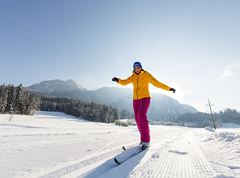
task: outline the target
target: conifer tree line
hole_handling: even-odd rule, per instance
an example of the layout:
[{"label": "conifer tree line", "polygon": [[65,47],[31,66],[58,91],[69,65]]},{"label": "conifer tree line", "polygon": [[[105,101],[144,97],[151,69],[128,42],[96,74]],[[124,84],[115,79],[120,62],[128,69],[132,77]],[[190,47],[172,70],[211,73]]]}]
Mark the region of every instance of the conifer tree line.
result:
[{"label": "conifer tree line", "polygon": [[2,114],[6,113],[15,114],[24,114],[28,115],[33,114],[33,112],[37,110],[48,111],[52,111],[63,112],[77,117],[81,117],[88,120],[92,121],[110,123],[114,122],[118,117],[118,109],[109,106],[93,103],[95,102],[89,103],[82,102],[79,100],[75,100],[67,98],[46,97],[35,94],[26,88],[22,86],[22,84],[16,87],[12,85],[7,85],[3,84],[5,85],[0,85],[0,113]]},{"label": "conifer tree line", "polygon": [[[176,122],[178,123],[178,125],[188,126],[197,127],[201,127],[212,126],[213,124],[213,122],[210,114],[208,113],[199,112],[197,113],[188,113],[180,115]],[[221,123],[232,123],[239,124],[240,126],[240,112],[234,109],[229,109],[229,108],[222,111],[221,111],[217,113],[213,113],[213,117],[218,127],[219,127],[223,124]]]},{"label": "conifer tree line", "polygon": [[79,100],[75,100],[66,98],[52,97],[42,97],[41,100],[41,105],[40,109],[43,111],[50,111],[63,112],[67,114],[72,115],[76,117],[81,117],[88,120],[98,122],[111,123],[118,119],[118,110],[115,108],[109,106],[93,103],[95,102],[89,103],[82,102]]},{"label": "conifer tree line", "polygon": [[16,87],[12,85],[0,85],[0,113],[22,114],[26,114],[27,115],[31,114],[31,112],[35,110],[39,110],[40,106],[40,98],[36,95],[32,93],[28,90],[21,85],[23,84],[20,84],[20,85]]}]

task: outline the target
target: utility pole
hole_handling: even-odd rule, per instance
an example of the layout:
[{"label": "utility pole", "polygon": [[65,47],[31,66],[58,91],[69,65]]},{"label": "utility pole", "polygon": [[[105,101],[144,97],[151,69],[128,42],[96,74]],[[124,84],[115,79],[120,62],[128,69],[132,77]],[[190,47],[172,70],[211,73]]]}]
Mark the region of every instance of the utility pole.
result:
[{"label": "utility pole", "polygon": [[210,111],[213,123],[214,128],[216,131],[216,123],[214,117],[213,118],[212,106],[214,106],[214,104],[211,104],[209,98],[208,100],[208,104],[205,106],[208,106],[210,109]]}]

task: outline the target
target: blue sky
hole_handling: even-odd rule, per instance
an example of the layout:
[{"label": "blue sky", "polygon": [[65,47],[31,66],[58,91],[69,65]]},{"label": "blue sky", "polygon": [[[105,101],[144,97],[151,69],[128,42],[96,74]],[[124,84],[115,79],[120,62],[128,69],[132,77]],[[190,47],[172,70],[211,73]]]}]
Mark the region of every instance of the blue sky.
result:
[{"label": "blue sky", "polygon": [[104,0],[99,1],[89,0],[43,0],[39,1],[29,0],[0,0],[0,64],[1,68],[0,79],[1,83],[9,83],[18,84],[22,83],[26,86],[45,80],[54,79],[73,79],[90,90],[106,86],[116,86],[110,79],[115,76],[122,78],[128,77],[131,73],[133,62],[137,60],[142,62],[144,68],[161,81],[177,89],[177,94],[175,95],[151,87],[152,91],[167,94],[186,104],[190,104],[202,111],[206,111],[205,104],[208,98],[215,102],[215,111],[229,107],[240,110],[239,100],[240,96],[238,92],[240,88],[240,37],[239,33],[240,29],[240,1],[235,0],[169,1],[144,1],[138,0],[124,1]]}]

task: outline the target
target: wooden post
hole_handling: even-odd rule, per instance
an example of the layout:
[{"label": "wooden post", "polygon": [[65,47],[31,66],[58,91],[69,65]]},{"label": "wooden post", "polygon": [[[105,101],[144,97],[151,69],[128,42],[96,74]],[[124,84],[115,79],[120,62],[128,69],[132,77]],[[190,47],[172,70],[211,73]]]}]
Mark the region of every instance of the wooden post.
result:
[{"label": "wooden post", "polygon": [[209,106],[212,119],[214,128],[216,131],[216,124],[215,120],[213,116],[212,107],[214,104],[211,104],[209,98],[208,100],[208,104],[205,106]]}]

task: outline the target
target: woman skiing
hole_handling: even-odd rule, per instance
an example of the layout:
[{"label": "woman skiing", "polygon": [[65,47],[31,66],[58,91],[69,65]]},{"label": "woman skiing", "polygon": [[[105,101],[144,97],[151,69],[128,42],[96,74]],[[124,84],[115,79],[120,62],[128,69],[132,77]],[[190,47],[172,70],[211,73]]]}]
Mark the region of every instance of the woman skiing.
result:
[{"label": "woman skiing", "polygon": [[149,83],[153,84],[156,87],[161,88],[168,91],[172,91],[175,94],[176,90],[160,82],[155,78],[148,72],[143,69],[141,63],[136,61],[133,65],[133,71],[131,76],[126,79],[122,79],[115,77],[111,80],[118,83],[122,85],[126,85],[130,83],[133,83],[133,93],[134,91],[133,98],[133,105],[135,118],[137,125],[139,131],[141,136],[141,140],[140,144],[141,144],[143,150],[149,147],[150,139],[150,134],[148,122],[147,117],[147,112],[150,105]]}]

